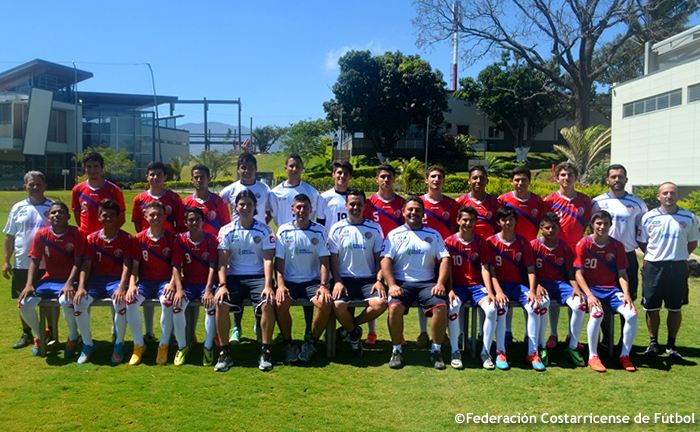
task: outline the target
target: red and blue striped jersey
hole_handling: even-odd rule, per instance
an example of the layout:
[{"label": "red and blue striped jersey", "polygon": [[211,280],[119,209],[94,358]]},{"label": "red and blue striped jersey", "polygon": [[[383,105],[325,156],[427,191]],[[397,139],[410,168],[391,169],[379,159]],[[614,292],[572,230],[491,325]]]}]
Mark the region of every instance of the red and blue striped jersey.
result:
[{"label": "red and blue striped jersey", "polygon": [[530,192],[528,198],[523,200],[515,196],[513,191],[501,195],[498,199],[501,204],[512,207],[518,215],[517,222],[514,229],[515,233],[521,235],[529,241],[536,239],[542,214],[543,206],[543,199],[537,194]]},{"label": "red and blue striped jersey", "polygon": [[115,237],[111,239],[102,238],[103,230],[96,231],[88,235],[85,248],[84,259],[92,261],[92,271],[93,276],[106,276],[118,278],[121,277],[124,259],[133,259],[135,253],[139,253],[136,249],[137,244],[135,237],[120,229]]},{"label": "red and blue striped jersey", "polygon": [[206,284],[208,280],[209,270],[212,267],[216,268],[218,261],[218,238],[205,231],[203,239],[196,243],[191,240],[189,232],[180,234],[180,246],[182,250],[182,260],[183,282],[193,284]]},{"label": "red and blue striped jersey", "polygon": [[628,263],[624,246],[620,242],[609,237],[608,242],[603,246],[599,246],[592,240],[592,236],[589,235],[580,240],[576,247],[576,253],[574,265],[575,269],[583,269],[583,275],[589,287],[593,286],[603,288],[612,288],[619,287],[618,282],[618,271],[628,267]]},{"label": "red and blue striped jersey", "polygon": [[76,256],[81,257],[84,252],[84,235],[74,226],[68,226],[67,231],[62,234],[56,234],[51,227],[46,227],[39,230],[35,236],[29,256],[31,259],[40,261],[44,259],[46,267],[45,273],[42,279],[46,279],[67,280],[74,265]]},{"label": "red and blue striped jersey", "polygon": [[231,222],[230,210],[228,206],[221,197],[211,192],[206,201],[198,201],[193,194],[186,197],[183,201],[183,205],[187,207],[199,208],[204,212],[203,231],[211,234],[216,237],[221,227]]},{"label": "red and blue striped jersey", "polygon": [[474,235],[470,242],[464,242],[455,234],[445,239],[445,244],[452,260],[452,280],[454,286],[465,286],[484,285],[482,274],[482,266],[492,264],[491,249],[490,245],[480,236]]},{"label": "red and blue striped jersey", "polygon": [[544,198],[543,214],[549,211],[555,212],[559,217],[561,229],[559,234],[559,238],[564,240],[571,245],[577,244],[579,240],[583,237],[591,217],[592,202],[591,198],[584,194],[577,192],[575,196],[570,199],[563,196],[557,191]]},{"label": "red and blue striped jersey", "polygon": [[170,280],[173,266],[180,269],[182,261],[182,250],[180,246],[180,239],[177,234],[169,230],[165,230],[159,239],[152,239],[149,235],[149,228],[137,234],[136,238],[138,243],[138,252],[134,259],[140,262],[140,278],[146,280],[161,281]]},{"label": "red and blue striped jersey", "polygon": [[473,207],[478,211],[476,224],[473,230],[474,233],[486,239],[499,231],[495,219],[495,213],[502,205],[496,197],[487,193],[483,200],[479,202],[473,200],[470,192],[457,199],[457,210],[463,206],[469,206]]},{"label": "red and blue striped jersey", "polygon": [[523,283],[523,275],[527,267],[535,266],[534,257],[534,253],[531,245],[525,238],[516,234],[514,240],[509,243],[504,242],[497,233],[486,240],[491,244],[492,260],[492,264],[495,270],[495,276],[498,281],[502,283]]},{"label": "red and blue striped jersey", "polygon": [[573,270],[574,258],[574,254],[570,247],[565,241],[558,239],[556,246],[551,249],[545,245],[541,237],[530,241],[535,255],[535,265],[536,277],[538,281],[553,282],[560,282],[570,280],[569,271]]}]

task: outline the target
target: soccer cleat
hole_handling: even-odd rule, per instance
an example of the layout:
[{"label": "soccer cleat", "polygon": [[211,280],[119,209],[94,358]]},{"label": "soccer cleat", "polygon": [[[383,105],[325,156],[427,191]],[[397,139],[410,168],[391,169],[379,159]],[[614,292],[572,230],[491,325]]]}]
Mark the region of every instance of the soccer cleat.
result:
[{"label": "soccer cleat", "polygon": [[77,361],[78,364],[84,364],[89,362],[93,354],[96,350],[96,344],[93,343],[93,345],[89,345],[83,344],[82,351],[80,356]]},{"label": "soccer cleat", "polygon": [[452,353],[451,358],[451,363],[450,363],[453,368],[460,370],[464,368],[464,366],[461,357],[461,353],[458,351],[456,351]]},{"label": "soccer cleat", "polygon": [[676,360],[683,360],[682,356],[679,352],[676,347],[667,347],[666,350],[667,355],[668,353],[669,358]]},{"label": "soccer cleat", "polygon": [[[583,350],[585,347],[579,342],[577,342],[577,345],[576,350]],[[567,335],[565,341],[566,346],[569,346],[570,336]]]},{"label": "soccer cleat", "polygon": [[508,370],[511,368],[510,367],[505,354],[497,350],[496,366],[498,369],[503,370]]},{"label": "soccer cleat", "polygon": [[17,342],[13,345],[13,349],[18,349],[31,345],[33,342],[33,338],[31,333],[29,332],[23,332],[23,333]]},{"label": "soccer cleat", "polygon": [[271,354],[269,350],[265,350],[265,351],[261,353],[259,358],[258,367],[261,371],[266,371],[264,372],[270,371],[273,369],[273,365],[271,361]]},{"label": "soccer cleat", "polygon": [[593,356],[588,360],[588,364],[591,369],[597,372],[602,372],[600,373],[606,372],[607,369],[605,367],[602,363],[599,357],[600,356]]},{"label": "soccer cleat", "polygon": [[165,344],[163,344],[158,346],[156,361],[157,366],[158,365],[166,365],[167,363],[168,357],[168,353],[169,345]]},{"label": "soccer cleat", "polygon": [[177,366],[181,366],[185,363],[187,354],[189,353],[189,347],[187,346],[178,350],[176,353],[174,361],[174,365]]},{"label": "soccer cleat", "polygon": [[313,344],[309,342],[305,342],[302,346],[298,358],[302,361],[306,363],[310,362],[312,358],[314,353],[316,352],[316,348]]},{"label": "soccer cleat", "polygon": [[40,343],[39,339],[35,337],[33,340],[32,356],[39,356],[40,352]]},{"label": "soccer cleat", "polygon": [[491,370],[495,369],[495,366],[489,353],[482,352],[481,357],[482,365],[484,369]]},{"label": "soccer cleat", "polygon": [[511,345],[513,340],[513,335],[511,331],[506,331],[505,336],[505,346],[507,347]]},{"label": "soccer cleat", "polygon": [[115,365],[120,363],[123,361],[124,353],[124,344],[122,343],[115,343],[114,346],[111,362]]},{"label": "soccer cleat", "polygon": [[373,346],[375,345],[377,340],[377,336],[376,332],[370,331],[372,332],[369,332],[366,339],[365,344],[369,346]]},{"label": "soccer cleat", "polygon": [[234,326],[231,330],[230,334],[229,343],[233,345],[236,345],[240,343],[241,333],[242,335],[241,330],[238,326]]},{"label": "soccer cleat", "polygon": [[212,366],[214,363],[214,354],[213,349],[211,349],[203,348],[203,366]]},{"label": "soccer cleat", "polygon": [[422,348],[426,348],[430,344],[430,340],[428,334],[425,332],[421,332],[418,337],[416,342],[418,347]]},{"label": "soccer cleat", "polygon": [[558,339],[557,335],[550,335],[546,343],[546,348],[550,349],[554,349],[557,347]]},{"label": "soccer cleat", "polygon": [[446,369],[446,366],[443,359],[442,358],[441,352],[437,351],[431,351],[430,356],[430,361],[434,368],[439,370],[443,370]]},{"label": "soccer cleat", "polygon": [[567,346],[567,352],[571,358],[572,362],[577,366],[585,366],[585,362],[578,350],[569,348]]},{"label": "soccer cleat", "polygon": [[403,359],[402,352],[398,350],[393,350],[392,353],[389,364],[389,367],[393,369],[399,369],[403,367]]},{"label": "soccer cleat", "polygon": [[643,354],[647,357],[657,357],[660,353],[660,348],[657,342],[650,342],[649,346],[647,348]]},{"label": "soccer cleat", "polygon": [[76,352],[76,348],[77,342],[75,341],[71,341],[70,339],[66,342],[64,350],[64,359],[69,359],[74,357]]},{"label": "soccer cleat", "polygon": [[356,337],[354,340],[349,333],[348,338],[348,342],[350,343],[352,350],[357,356],[361,356],[363,352],[362,339],[362,334],[363,332],[361,327],[357,326],[356,329]]},{"label": "soccer cleat", "polygon": [[631,372],[635,372],[636,368],[632,363],[629,357],[630,356],[624,355],[626,356],[622,356],[617,360],[620,364],[626,371]]},{"label": "soccer cleat", "polygon": [[284,349],[285,351],[285,364],[290,364],[295,362],[299,360],[299,349],[293,344],[287,344]]},{"label": "soccer cleat", "polygon": [[158,340],[154,335],[150,333],[146,333],[144,336],[144,339],[145,345],[150,345],[155,344],[159,341]]},{"label": "soccer cleat", "polygon": [[134,347],[132,356],[129,362],[130,365],[137,365],[141,363],[144,352],[145,354],[146,349],[146,345],[140,346],[142,345],[134,344]]},{"label": "soccer cleat", "polygon": [[548,351],[546,347],[544,348],[540,348],[539,355],[542,362],[544,366],[548,366],[549,364],[549,362]]},{"label": "soccer cleat", "polygon": [[529,356],[527,356],[527,361],[533,368],[535,370],[539,372],[544,371],[546,370],[545,366],[543,362],[538,353],[534,353],[533,355]]},{"label": "soccer cleat", "polygon": [[228,350],[224,351],[221,351],[218,359],[214,369],[217,372],[225,372],[229,370],[234,364],[233,359],[230,354]]}]

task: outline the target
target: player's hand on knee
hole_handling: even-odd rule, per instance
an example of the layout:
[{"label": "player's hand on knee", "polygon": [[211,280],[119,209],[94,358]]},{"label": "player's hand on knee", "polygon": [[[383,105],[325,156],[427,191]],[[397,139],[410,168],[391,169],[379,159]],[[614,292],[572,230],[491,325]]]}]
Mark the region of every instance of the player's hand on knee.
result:
[{"label": "player's hand on knee", "polygon": [[404,295],[402,288],[395,284],[389,287],[389,294],[392,298],[396,298],[401,297]]},{"label": "player's hand on knee", "polygon": [[73,304],[78,306],[83,298],[87,298],[87,293],[88,292],[81,288],[76,291],[74,296],[73,299]]},{"label": "player's hand on knee", "polygon": [[334,300],[338,300],[344,295],[348,296],[347,290],[345,286],[342,282],[335,282],[334,287],[332,295],[332,299]]},{"label": "player's hand on knee", "polygon": [[372,288],[371,293],[375,293],[376,292],[381,299],[387,299],[387,295],[385,287],[383,283],[379,281],[376,281]]},{"label": "player's hand on knee", "polygon": [[266,286],[263,290],[261,294],[261,299],[266,303],[274,303],[275,301],[275,294],[274,290],[270,287]]},{"label": "player's hand on knee", "polygon": [[324,287],[321,287],[317,290],[315,298],[321,302],[322,303],[328,303],[332,302],[333,298],[330,293],[328,289]]},{"label": "player's hand on knee", "polygon": [[289,290],[283,285],[280,286],[279,285],[275,294],[276,301],[278,306],[280,306],[285,302],[288,297],[290,297],[289,292]]},{"label": "player's hand on knee", "polygon": [[602,309],[602,305],[598,299],[594,296],[592,295],[588,297],[588,307],[591,312],[594,308]]},{"label": "player's hand on knee", "polygon": [[431,290],[431,294],[434,296],[439,297],[444,297],[447,293],[447,291],[444,285],[440,284],[436,284]]},{"label": "player's hand on knee", "polygon": [[214,295],[214,300],[216,304],[220,304],[224,302],[224,300],[230,300],[229,293],[228,289],[224,286],[220,286],[217,290],[215,296]]},{"label": "player's hand on knee", "polygon": [[448,298],[449,304],[453,306],[457,306],[460,302],[459,298],[454,292],[454,290],[451,290],[448,294]]}]

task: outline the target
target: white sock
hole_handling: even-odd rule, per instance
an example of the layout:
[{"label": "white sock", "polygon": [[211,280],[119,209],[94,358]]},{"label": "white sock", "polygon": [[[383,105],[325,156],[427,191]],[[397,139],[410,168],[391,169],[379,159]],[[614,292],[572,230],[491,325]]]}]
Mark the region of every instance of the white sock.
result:
[{"label": "white sock", "polygon": [[[552,302],[549,309],[549,317],[550,331],[550,335],[558,336],[558,323],[560,315],[560,307],[559,303]],[[567,302],[568,305],[568,299]]]},{"label": "white sock", "polygon": [[458,299],[449,304],[448,317],[448,326],[450,342],[452,348],[452,352],[455,352],[459,350],[459,345],[460,327],[461,315],[460,313],[462,304]]},{"label": "white sock", "polygon": [[496,327],[497,311],[495,305],[486,301],[485,301],[479,306],[484,312],[485,318],[483,328],[483,342],[482,353],[490,353],[490,349]]},{"label": "white sock", "polygon": [[189,303],[188,299],[184,299],[179,307],[174,306],[171,308],[173,312],[173,325],[178,344],[178,349],[184,349],[187,345],[186,322],[186,316],[185,312],[186,308]]},{"label": "white sock", "polygon": [[143,308],[143,314],[145,325],[145,333],[152,335],[154,335],[154,323],[155,307],[150,305]]},{"label": "white sock", "polygon": [[528,355],[532,355],[537,352],[537,342],[539,334],[539,316],[532,304],[533,303],[527,303],[523,309],[527,312],[528,316],[526,327],[527,332],[528,348]]},{"label": "white sock", "polygon": [[82,298],[79,304],[75,304],[74,307],[75,320],[82,336],[84,345],[92,346],[93,342],[91,333],[90,306],[94,300],[89,294],[86,298]]},{"label": "white sock", "polygon": [[206,309],[205,326],[205,336],[204,347],[211,350],[213,346],[213,342],[217,332],[216,325],[216,307],[215,305],[210,308]]},{"label": "white sock", "polygon": [[623,340],[621,354],[620,356],[629,356],[633,342],[636,336],[638,328],[638,316],[635,310],[627,306],[621,306],[616,310],[625,318],[625,323],[623,329]]},{"label": "white sock", "polygon": [[368,327],[368,332],[372,332],[376,333],[376,321],[374,320],[372,320],[367,323]]},{"label": "white sock", "polygon": [[113,316],[113,328],[115,328],[116,334],[116,338],[115,343],[123,343],[125,339],[126,330],[127,322],[127,309],[125,303],[119,304],[115,304],[113,301],[113,308],[115,312]]},{"label": "white sock", "polygon": [[546,332],[548,317],[548,313],[551,306],[551,303],[548,297],[545,296],[540,304],[539,309],[538,338],[538,348],[546,348]]},{"label": "white sock", "polygon": [[431,352],[440,352],[441,350],[441,344],[432,343]]},{"label": "white sock", "polygon": [[420,307],[420,310],[418,314],[420,330],[421,333],[427,333],[427,318],[424,313],[424,309]]},{"label": "white sock", "polygon": [[585,320],[585,304],[579,296],[567,299],[566,303],[569,307],[571,311],[571,315],[569,329],[569,348],[576,349]]},{"label": "white sock", "polygon": [[508,312],[509,308],[506,306],[497,310],[496,327],[496,336],[497,350],[504,354],[506,353],[505,342],[506,324]]},{"label": "white sock", "polygon": [[393,350],[397,351],[402,352],[402,345],[400,344],[396,345],[393,345]]},{"label": "white sock", "polygon": [[72,303],[72,299],[67,299],[65,294],[61,294],[59,298],[59,303],[63,312],[65,321],[66,321],[69,332],[68,339],[72,341],[76,341],[78,337],[78,332],[74,309]]},{"label": "white sock", "polygon": [[171,301],[166,297],[161,295],[160,299],[161,307],[161,318],[160,316],[161,334],[160,345],[168,345],[173,329],[173,307]]},{"label": "white sock", "polygon": [[126,305],[126,312],[127,322],[131,331],[133,340],[135,345],[144,346],[143,330],[142,325],[142,321],[140,307],[145,299],[141,294],[138,294],[135,303]]},{"label": "white sock", "polygon": [[35,337],[39,338],[43,334],[39,320],[38,314],[36,308],[41,301],[41,297],[31,296],[25,298],[19,305],[19,311],[22,318],[30,327],[34,333]]},{"label": "white sock", "polygon": [[599,338],[600,328],[604,312],[601,308],[595,308],[590,311],[589,323],[588,321],[587,331],[589,350],[589,358],[592,358],[594,356],[598,356],[598,352],[597,350]]}]

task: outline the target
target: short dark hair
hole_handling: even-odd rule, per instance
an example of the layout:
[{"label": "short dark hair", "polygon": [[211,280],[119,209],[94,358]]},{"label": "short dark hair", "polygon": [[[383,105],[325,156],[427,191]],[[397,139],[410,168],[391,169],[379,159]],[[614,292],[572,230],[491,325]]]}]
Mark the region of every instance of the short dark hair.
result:
[{"label": "short dark hair", "polygon": [[521,174],[526,176],[528,180],[531,180],[531,170],[526,166],[517,166],[512,169],[510,176],[510,179],[513,180],[515,176]]},{"label": "short dark hair", "polygon": [[378,165],[376,172],[377,177],[382,171],[386,171],[391,173],[394,177],[396,176],[396,172],[394,167],[388,164],[383,164],[379,166]]},{"label": "short dark hair", "polygon": [[506,219],[510,217],[512,215],[517,222],[518,217],[517,213],[513,207],[507,205],[502,207],[497,210],[495,216],[495,220],[498,221]]},{"label": "short dark hair", "polygon": [[98,214],[103,211],[106,210],[111,210],[115,211],[117,216],[121,213],[121,209],[118,202],[116,200],[110,199],[105,199],[99,204],[98,209]]},{"label": "short dark hair", "polygon": [[552,223],[557,225],[561,225],[560,224],[559,216],[554,212],[547,212],[542,218],[540,222],[540,226],[541,226],[545,223]]},{"label": "short dark hair", "polygon": [[285,161],[285,166],[286,166],[290,158],[295,160],[302,165],[303,165],[303,161],[301,156],[298,153],[294,152],[288,155]]},{"label": "short dark hair", "polygon": [[311,200],[308,195],[304,194],[305,193],[302,193],[298,194],[294,197],[293,202],[305,202],[312,206],[311,201]]},{"label": "short dark hair", "polygon": [[90,151],[86,153],[85,153],[82,160],[82,164],[85,165],[89,162],[96,162],[100,163],[100,166],[104,167],[104,160],[103,156],[99,153],[95,151]]},{"label": "short dark hair", "polygon": [[356,196],[360,197],[364,202],[366,199],[366,195],[364,191],[360,189],[348,189],[346,193],[346,197],[352,196]]},{"label": "short dark hair", "polygon": [[579,178],[579,171],[577,167],[577,166],[570,162],[566,161],[558,164],[555,168],[555,178],[558,178],[560,172],[566,170],[572,170],[577,179]]},{"label": "short dark hair", "polygon": [[426,171],[426,178],[427,178],[430,172],[437,171],[441,173],[444,178],[446,176],[446,172],[444,168],[440,165],[436,165],[438,164],[434,165],[431,165]]},{"label": "short dark hair", "polygon": [[475,165],[477,166],[473,166],[469,171],[469,176],[471,176],[472,172],[477,171],[482,171],[488,178],[488,173],[486,168],[482,165]]},{"label": "short dark hair", "polygon": [[403,206],[404,209],[408,204],[410,202],[415,202],[419,203],[421,208],[424,209],[424,204],[420,196],[416,195],[410,195],[406,200]]},{"label": "short dark hair", "polygon": [[199,163],[194,165],[191,169],[191,175],[195,173],[193,172],[197,170],[205,172],[207,177],[211,177],[210,169],[204,164]]},{"label": "short dark hair", "polygon": [[352,176],[354,170],[352,164],[348,161],[346,161],[336,160],[332,162],[331,167],[331,173],[335,173],[335,172],[338,168],[342,168],[349,172],[350,175]]},{"label": "short dark hair", "polygon": [[615,170],[621,170],[624,172],[625,178],[627,175],[627,171],[625,167],[623,165],[619,164],[613,164],[607,167],[606,177],[609,177],[610,175],[610,171]]},{"label": "short dark hair", "polygon": [[478,213],[477,209],[471,206],[462,206],[458,211],[457,218],[460,219],[463,213],[466,213],[472,216],[476,219],[478,217]]},{"label": "short dark hair", "polygon": [[201,208],[189,206],[186,206],[184,212],[184,217],[185,221],[187,220],[187,216],[189,213],[193,213],[197,214],[203,219],[205,218],[204,213]]},{"label": "short dark hair", "polygon": [[612,225],[612,217],[610,213],[605,210],[599,210],[594,213],[591,217],[590,226],[592,227],[595,221],[599,219],[607,219]]},{"label": "short dark hair", "polygon": [[65,202],[58,200],[52,203],[50,207],[51,208],[55,206],[58,206],[63,208],[66,212],[66,213],[70,214],[70,211],[68,206]]},{"label": "short dark hair", "polygon": [[247,163],[252,163],[256,168],[257,170],[257,160],[251,153],[245,152],[238,156],[237,167],[238,169],[242,164]]},{"label": "short dark hair", "polygon": [[161,201],[160,201],[154,200],[156,201],[151,201],[145,205],[145,210],[147,210],[151,208],[155,208],[160,209],[164,214],[165,212],[165,207]]},{"label": "short dark hair", "polygon": [[146,170],[147,173],[151,171],[159,170],[159,169],[163,171],[163,172],[167,177],[168,173],[168,172],[167,168],[165,164],[159,161],[152,161],[147,165]]}]

